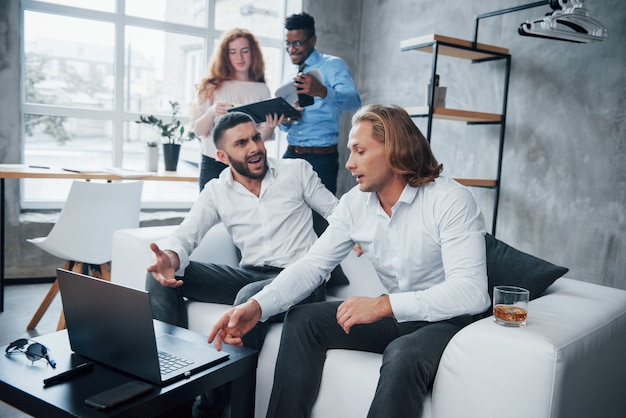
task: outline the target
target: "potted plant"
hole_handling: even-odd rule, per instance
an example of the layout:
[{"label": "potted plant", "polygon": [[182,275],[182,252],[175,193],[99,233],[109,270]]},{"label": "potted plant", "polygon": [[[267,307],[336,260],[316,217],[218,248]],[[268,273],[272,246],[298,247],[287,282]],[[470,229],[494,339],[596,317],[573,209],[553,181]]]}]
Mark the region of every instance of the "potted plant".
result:
[{"label": "potted plant", "polygon": [[[189,140],[200,139],[190,130],[186,130],[182,123],[177,117],[180,107],[178,102],[169,101],[172,111],[171,121],[167,123],[153,115],[143,116],[135,123],[142,123],[150,125],[159,130],[163,143],[163,150],[165,166],[165,171],[176,171],[180,150],[181,143]],[[150,142],[147,146],[150,147]]]},{"label": "potted plant", "polygon": [[145,170],[148,171],[154,172],[158,171],[158,158],[159,154],[158,147],[158,143],[155,141],[147,141],[146,146],[147,146],[146,155],[146,163]]}]

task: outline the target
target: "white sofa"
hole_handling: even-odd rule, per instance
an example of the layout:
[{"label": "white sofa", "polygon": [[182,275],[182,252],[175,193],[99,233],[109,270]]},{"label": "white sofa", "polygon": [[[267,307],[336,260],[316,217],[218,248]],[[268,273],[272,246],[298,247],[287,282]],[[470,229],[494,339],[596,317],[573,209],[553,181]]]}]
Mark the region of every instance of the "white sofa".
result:
[{"label": "white sofa", "polygon": [[[494,324],[491,317],[480,320],[465,328],[454,337],[444,352],[432,390],[426,402],[422,418],[522,418],[623,417],[626,410],[626,291],[560,277],[541,297],[530,302],[528,326],[520,329],[507,328]],[[313,410],[313,418],[341,417],[365,417],[375,390],[382,355],[345,350],[329,350],[319,395]],[[120,230],[115,233],[113,240],[112,281],[144,289],[145,269],[153,260],[147,243],[168,235],[175,227],[168,226]],[[384,292],[371,265],[364,257],[358,259],[352,254],[341,264],[351,285],[329,288],[329,297],[345,298],[349,295],[375,296]],[[275,324],[271,328],[259,357],[256,396],[256,417],[264,417],[269,399],[282,324]],[[237,253],[224,227],[219,225],[211,229],[191,259],[230,264],[237,264]],[[219,315],[227,309],[226,305],[188,302],[189,328],[206,335]]]}]

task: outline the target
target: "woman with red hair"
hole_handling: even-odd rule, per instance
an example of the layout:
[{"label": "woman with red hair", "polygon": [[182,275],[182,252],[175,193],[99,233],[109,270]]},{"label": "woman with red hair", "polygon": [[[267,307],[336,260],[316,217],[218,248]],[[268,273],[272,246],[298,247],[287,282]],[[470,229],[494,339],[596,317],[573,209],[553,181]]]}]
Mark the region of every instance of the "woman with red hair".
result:
[{"label": "woman with red hair", "polygon": [[[220,117],[227,113],[228,108],[239,105],[256,102],[270,98],[271,94],[265,80],[265,66],[259,43],[255,36],[246,29],[234,28],[224,33],[217,48],[214,53],[209,64],[208,73],[196,87],[197,91],[192,106],[191,124],[195,134],[202,138],[202,158],[199,181],[201,190],[210,179],[218,177],[220,172],[228,166],[215,159],[216,149],[212,137],[213,128]],[[268,115],[266,121],[258,126],[263,140],[272,139],[274,128],[282,122],[279,115]]]}]

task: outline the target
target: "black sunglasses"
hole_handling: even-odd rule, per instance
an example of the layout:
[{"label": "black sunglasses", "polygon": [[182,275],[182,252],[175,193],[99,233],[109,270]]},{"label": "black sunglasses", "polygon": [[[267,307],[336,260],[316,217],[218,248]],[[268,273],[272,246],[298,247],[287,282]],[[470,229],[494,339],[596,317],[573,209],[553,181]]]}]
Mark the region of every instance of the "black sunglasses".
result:
[{"label": "black sunglasses", "polygon": [[[56,362],[51,358],[49,349],[44,345],[32,340],[22,338],[10,343],[5,350],[5,355],[9,356],[13,354],[25,354],[28,360],[34,363],[36,360],[45,359],[52,368],[56,368]],[[25,348],[28,343],[29,345]]]}]

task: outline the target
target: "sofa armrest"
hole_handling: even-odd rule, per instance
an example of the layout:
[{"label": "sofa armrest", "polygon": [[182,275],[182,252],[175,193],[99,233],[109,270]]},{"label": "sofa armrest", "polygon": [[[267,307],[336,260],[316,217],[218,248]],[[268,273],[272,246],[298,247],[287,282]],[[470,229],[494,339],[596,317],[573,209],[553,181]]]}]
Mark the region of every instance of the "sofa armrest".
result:
[{"label": "sofa armrest", "polygon": [[154,257],[152,252],[149,247],[149,243],[165,237],[174,231],[176,226],[159,226],[153,227],[123,229],[115,231],[113,235],[112,246],[111,275],[111,281],[139,289],[145,289],[146,268],[154,262]]},{"label": "sofa armrest", "polygon": [[507,328],[494,324],[492,317],[485,318],[463,329],[451,340],[442,357],[433,389],[433,416],[438,418],[459,417],[501,417],[516,418],[620,416],[626,408],[626,364],[623,360],[623,354],[626,350],[626,291],[563,278],[553,284],[543,296],[530,302],[527,328]]},{"label": "sofa armrest", "polygon": [[[122,229],[114,232],[113,236],[111,270],[111,277],[112,281],[136,288],[145,289],[146,268],[154,262],[154,256],[149,247],[150,243],[166,237],[175,230],[177,226],[157,226],[153,227]],[[221,223],[216,225],[207,232],[203,239],[190,256],[191,260],[196,261],[211,262],[236,266],[239,262],[238,253],[226,228]]]}]

